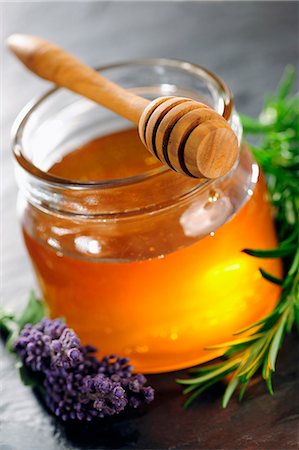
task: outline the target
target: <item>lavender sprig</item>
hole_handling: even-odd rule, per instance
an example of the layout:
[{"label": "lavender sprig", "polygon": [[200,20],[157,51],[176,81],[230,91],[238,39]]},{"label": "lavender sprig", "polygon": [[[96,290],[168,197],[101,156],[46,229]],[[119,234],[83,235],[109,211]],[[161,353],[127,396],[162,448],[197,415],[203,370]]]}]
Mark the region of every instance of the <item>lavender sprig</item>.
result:
[{"label": "lavender sprig", "polygon": [[[2,312],[0,316],[0,328],[6,332],[16,334],[16,330],[21,328],[17,337],[14,342],[13,348],[22,363],[21,370],[22,378],[26,377],[26,384],[37,386],[42,393],[47,406],[56,416],[64,421],[69,420],[83,420],[90,421],[94,418],[101,418],[118,414],[128,407],[138,408],[142,403],[150,403],[154,398],[154,389],[150,386],[146,386],[147,379],[141,374],[134,375],[128,358],[122,358],[115,355],[105,356],[102,360],[98,360],[95,356],[96,349],[91,346],[82,346],[76,333],[61,320],[42,319],[37,323],[26,323],[22,329],[13,315]],[[31,293],[29,312],[27,307],[26,317],[29,322],[31,316],[35,322],[40,318],[40,314],[34,316],[35,304],[40,308],[39,302]]]}]

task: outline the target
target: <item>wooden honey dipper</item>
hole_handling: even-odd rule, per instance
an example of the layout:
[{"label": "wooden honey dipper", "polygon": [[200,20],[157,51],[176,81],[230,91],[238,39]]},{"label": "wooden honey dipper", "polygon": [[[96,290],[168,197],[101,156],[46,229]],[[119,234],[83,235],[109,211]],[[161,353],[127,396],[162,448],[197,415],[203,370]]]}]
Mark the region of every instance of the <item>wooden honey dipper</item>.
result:
[{"label": "wooden honey dipper", "polygon": [[126,90],[110,81],[91,68],[87,66],[59,47],[37,37],[15,33],[6,40],[9,48],[24,64],[29,69],[40,77],[53,82],[58,86],[63,87],[92,100],[111,110],[138,125],[139,135],[146,148],[162,162],[174,170],[183,174],[198,178],[214,179],[222,176],[231,169],[238,156],[238,142],[235,134],[226,120],[210,107],[204,104],[185,97],[159,97],[151,102]]}]

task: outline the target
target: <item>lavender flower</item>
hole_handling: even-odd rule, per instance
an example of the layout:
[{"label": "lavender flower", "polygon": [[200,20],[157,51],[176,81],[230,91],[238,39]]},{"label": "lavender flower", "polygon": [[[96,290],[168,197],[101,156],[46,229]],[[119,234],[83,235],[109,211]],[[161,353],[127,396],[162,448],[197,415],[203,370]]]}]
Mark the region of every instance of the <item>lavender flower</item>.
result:
[{"label": "lavender flower", "polygon": [[117,414],[123,410],[128,402],[125,392],[120,383],[115,382],[101,374],[95,375],[84,375],[85,370],[82,366],[81,370],[73,370],[61,369],[47,374],[44,381],[44,387],[47,394],[45,398],[46,404],[53,413],[64,420],[74,419],[91,421],[94,417],[101,417]]},{"label": "lavender flower", "polygon": [[126,377],[130,376],[133,368],[129,363],[129,358],[122,358],[118,357],[115,355],[111,355],[109,356],[105,356],[100,362],[99,373],[103,373],[107,376],[111,376],[115,374],[116,374],[121,377]]},{"label": "lavender flower", "polygon": [[109,377],[114,381],[119,382],[126,393],[129,400],[130,406],[136,408],[144,402],[149,404],[154,398],[154,389],[149,386],[145,387],[147,380],[143,374],[132,375],[133,367],[129,363],[129,358],[120,358],[115,355],[111,355],[103,358],[100,362],[99,372]]},{"label": "lavender flower", "polygon": [[94,355],[96,349],[90,346],[81,346],[78,336],[59,319],[53,320],[45,319],[36,325],[26,325],[21,332],[15,343],[15,349],[26,367],[42,375],[46,404],[55,415],[65,421],[70,419],[85,420],[89,421],[97,417],[101,418],[117,414],[124,410],[127,405],[136,408],[143,403],[150,403],[154,397],[153,387],[145,386],[147,380],[142,374],[132,375],[132,367],[127,358],[121,358],[114,355],[107,356],[99,361]]},{"label": "lavender flower", "polygon": [[72,329],[68,329],[61,319],[52,320],[48,319],[44,319],[36,325],[29,324],[25,325],[15,343],[15,349],[24,363],[34,371],[39,371],[43,372],[53,366],[59,366],[67,368],[72,367],[83,360],[83,356],[80,345],[80,341]]},{"label": "lavender flower", "polygon": [[114,381],[118,381],[126,392],[129,403],[129,405],[135,408],[139,407],[143,402],[150,403],[154,398],[154,389],[150,386],[145,386],[147,380],[143,374],[139,374],[135,375],[130,374],[128,377],[120,377],[117,373],[110,378]]}]

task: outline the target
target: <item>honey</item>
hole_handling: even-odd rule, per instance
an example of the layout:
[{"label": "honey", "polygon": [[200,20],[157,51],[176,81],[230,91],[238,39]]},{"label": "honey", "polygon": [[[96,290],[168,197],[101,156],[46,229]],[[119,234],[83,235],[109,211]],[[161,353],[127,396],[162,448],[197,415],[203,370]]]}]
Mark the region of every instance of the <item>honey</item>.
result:
[{"label": "honey", "polygon": [[[247,192],[242,205],[235,206],[227,186],[240,184],[238,178],[254,164],[245,145],[242,151],[241,166],[227,183],[203,186],[197,192],[196,181],[178,174],[152,175],[145,186],[137,178],[142,174],[161,170],[161,164],[142,147],[135,130],[130,129],[100,137],[68,153],[47,170],[50,175],[77,182],[105,180],[123,180],[136,176],[136,188],[132,194],[125,185],[121,196],[115,195],[113,199],[124,206],[124,215],[117,212],[100,216],[94,214],[87,218],[84,210],[75,217],[27,203],[23,217],[23,234],[42,292],[52,317],[64,317],[69,325],[78,333],[83,343],[89,343],[99,348],[100,354],[117,354],[130,357],[136,371],[157,372],[179,369],[201,363],[219,355],[219,351],[207,351],[206,347],[234,339],[234,333],[260,319],[273,309],[279,294],[279,288],[261,277],[259,266],[277,276],[281,276],[281,262],[276,259],[256,259],[241,252],[245,248],[273,248],[277,243],[264,181],[260,174]],[[174,185],[189,183],[187,192],[165,204],[165,195],[174,195],[171,183],[158,181],[164,176],[175,180]],[[90,205],[108,206],[102,191],[96,191],[86,199]],[[126,209],[126,198],[135,206],[139,204],[147,207]]]}]

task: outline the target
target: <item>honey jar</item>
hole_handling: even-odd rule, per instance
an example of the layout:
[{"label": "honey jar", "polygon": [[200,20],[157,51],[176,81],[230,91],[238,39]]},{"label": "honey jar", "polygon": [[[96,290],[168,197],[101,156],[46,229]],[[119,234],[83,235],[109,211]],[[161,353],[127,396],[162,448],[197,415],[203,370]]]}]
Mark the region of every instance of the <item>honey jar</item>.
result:
[{"label": "honey jar", "polygon": [[279,296],[279,287],[261,277],[259,266],[277,276],[281,276],[281,262],[277,259],[258,260],[241,252],[245,248],[273,248],[277,243],[264,180],[259,168],[242,138],[242,129],[238,115],[234,108],[230,90],[220,78],[202,67],[174,60],[156,59],[135,61],[99,68],[103,75],[135,93],[148,98],[170,95],[189,97],[207,104],[226,117],[240,140],[240,157],[228,174],[217,180],[199,180],[176,173],[163,165],[143,147],[135,130],[123,119],[88,100],[61,89],[53,89],[31,104],[21,113],[15,125],[13,145],[19,194],[18,206],[25,241],[42,295],[52,317],[62,317],[79,335],[83,343],[95,345],[101,354],[117,354],[129,357],[136,371],[151,373],[181,369],[209,360],[221,354],[222,350],[206,350],[211,346],[235,339],[235,333],[263,317],[272,310]]}]

